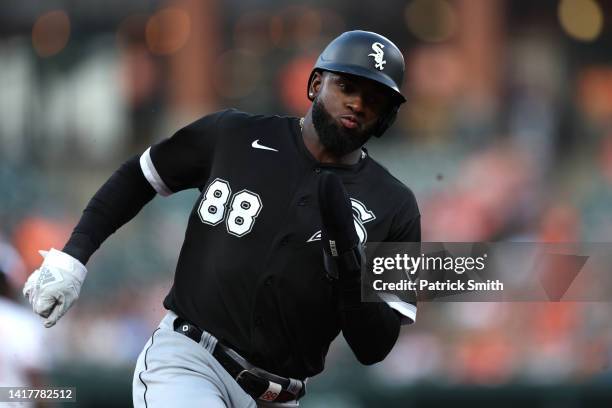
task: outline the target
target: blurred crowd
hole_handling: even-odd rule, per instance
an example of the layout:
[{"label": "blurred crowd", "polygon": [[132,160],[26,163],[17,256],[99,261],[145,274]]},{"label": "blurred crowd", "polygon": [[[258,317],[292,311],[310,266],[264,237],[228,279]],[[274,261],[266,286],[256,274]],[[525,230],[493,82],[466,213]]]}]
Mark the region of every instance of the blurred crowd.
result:
[{"label": "blurred crowd", "polygon": [[[289,6],[279,1],[207,1],[105,2],[97,0],[82,9],[72,2],[7,1],[0,16],[0,149],[0,246],[0,263],[15,292],[41,261],[38,249],[61,248],[89,198],[119,164],[199,116],[231,105],[250,112],[301,116],[307,108],[306,80],[317,54],[328,41],[344,30],[359,28],[384,33],[404,50],[407,71],[404,90],[408,100],[389,134],[368,144],[369,153],[415,192],[422,215],[423,241],[609,242],[612,236],[612,62],[607,52],[612,44],[612,3],[592,0],[548,0],[540,2],[516,2],[508,0],[457,0],[365,1],[356,8],[351,2],[294,2]],[[404,329],[392,355],[374,369],[381,382],[401,384],[429,381],[477,384],[497,384],[515,381],[542,383],[588,381],[607,374],[612,353],[610,303],[432,303],[420,305],[417,324]],[[77,306],[55,327],[45,331],[48,361],[40,359],[41,368],[87,361],[106,366],[131,365],[163,313],[161,302],[169,288],[188,215],[197,193],[185,192],[169,198],[156,198],[139,216],[104,244],[88,265],[90,272]],[[346,347],[332,349],[329,367],[348,352]]]}]

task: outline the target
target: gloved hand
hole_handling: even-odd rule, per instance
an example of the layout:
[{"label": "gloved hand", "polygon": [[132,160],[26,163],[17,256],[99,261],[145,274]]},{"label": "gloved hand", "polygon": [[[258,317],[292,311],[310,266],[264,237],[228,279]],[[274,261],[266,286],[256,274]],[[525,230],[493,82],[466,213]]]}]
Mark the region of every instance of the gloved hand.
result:
[{"label": "gloved hand", "polygon": [[78,297],[83,282],[87,273],[87,269],[80,261],[65,253],[54,248],[49,251],[39,251],[44,258],[41,267],[33,272],[27,280],[23,289],[23,293],[32,306],[34,312],[45,318],[44,326],[48,328],[54,325],[66,312]]},{"label": "gloved hand", "polygon": [[329,277],[351,285],[359,285],[361,275],[361,268],[365,266],[363,249],[359,242],[350,200],[338,176],[329,172],[325,172],[320,175],[318,188],[320,213],[322,222],[321,239],[324,251],[324,263]]}]

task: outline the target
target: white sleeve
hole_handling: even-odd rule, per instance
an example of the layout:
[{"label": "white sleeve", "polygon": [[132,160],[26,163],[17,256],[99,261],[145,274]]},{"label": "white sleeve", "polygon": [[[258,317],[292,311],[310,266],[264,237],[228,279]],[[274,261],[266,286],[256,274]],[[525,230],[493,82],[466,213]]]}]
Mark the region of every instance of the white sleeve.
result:
[{"label": "white sleeve", "polygon": [[398,296],[393,294],[387,293],[378,293],[378,296],[393,309],[401,314],[401,325],[405,325],[410,324],[416,321],[417,308],[416,304],[414,304],[400,300]]},{"label": "white sleeve", "polygon": [[147,180],[155,190],[159,194],[163,196],[168,196],[172,194],[172,192],[166,185],[159,175],[152,161],[150,154],[150,147],[140,156],[140,165],[144,175]]}]

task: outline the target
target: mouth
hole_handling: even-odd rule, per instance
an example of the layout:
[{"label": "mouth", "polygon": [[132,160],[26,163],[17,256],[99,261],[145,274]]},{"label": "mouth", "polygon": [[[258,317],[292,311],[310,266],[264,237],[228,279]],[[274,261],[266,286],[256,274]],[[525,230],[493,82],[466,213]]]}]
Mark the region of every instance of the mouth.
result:
[{"label": "mouth", "polygon": [[354,115],[341,115],[340,117],[340,121],[343,126],[348,129],[355,129],[359,127],[360,127],[361,123]]}]

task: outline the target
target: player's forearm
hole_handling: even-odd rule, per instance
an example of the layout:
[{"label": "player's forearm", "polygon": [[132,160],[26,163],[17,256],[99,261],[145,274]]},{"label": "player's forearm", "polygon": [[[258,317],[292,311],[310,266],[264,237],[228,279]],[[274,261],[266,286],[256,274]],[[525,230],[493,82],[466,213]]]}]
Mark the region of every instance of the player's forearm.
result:
[{"label": "player's forearm", "polygon": [[155,191],[145,178],[140,167],[138,157],[134,157],[123,164],[105,183],[95,194],[88,204],[83,213],[69,240],[62,251],[77,259],[85,265],[90,257],[109,236],[135,216],[155,195]]},{"label": "player's forearm", "polygon": [[363,364],[369,365],[382,361],[392,349],[398,337],[400,328],[400,317],[385,303],[375,303],[371,302],[355,303],[353,298],[358,295],[354,293],[349,294],[345,293],[341,299],[341,314],[343,335],[359,361]]}]

